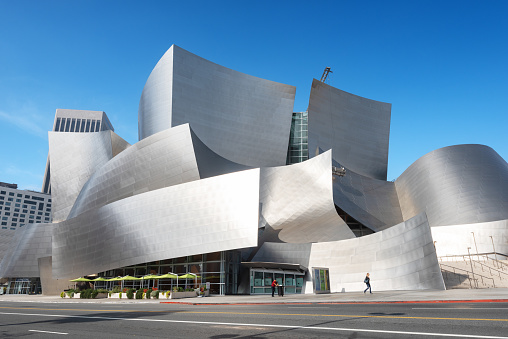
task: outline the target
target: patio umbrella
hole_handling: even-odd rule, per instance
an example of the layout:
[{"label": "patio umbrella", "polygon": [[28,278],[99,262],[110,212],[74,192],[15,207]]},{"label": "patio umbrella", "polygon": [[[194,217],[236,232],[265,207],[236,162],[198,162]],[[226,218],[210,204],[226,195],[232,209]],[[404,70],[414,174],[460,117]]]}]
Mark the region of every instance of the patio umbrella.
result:
[{"label": "patio umbrella", "polygon": [[125,275],[127,276],[121,277],[117,280],[120,280],[121,282],[121,287],[123,290],[123,281],[129,281],[142,280],[142,278],[132,277],[134,276]]},{"label": "patio umbrella", "polygon": [[[80,277],[72,280],[69,281],[74,282],[89,282],[92,280],[85,278]],[[75,290],[76,288],[76,283],[75,285]]]},{"label": "patio umbrella", "polygon": [[94,290],[95,288],[95,282],[100,281],[109,281],[105,278],[103,277],[99,277],[97,278],[92,280],[94,283]]},{"label": "patio umbrella", "polygon": [[[197,283],[197,278],[201,278],[198,275],[190,273],[185,273],[187,274],[184,274],[180,276],[179,277],[179,278],[188,279],[195,279],[196,285]],[[187,281],[185,286],[187,287]]]},{"label": "patio umbrella", "polygon": [[[161,277],[156,275],[150,274],[149,274],[144,276],[140,279],[147,280],[158,279]],[[149,288],[149,283],[148,286]]]},{"label": "patio umbrella", "polygon": [[[158,279],[174,279],[176,278],[177,280],[177,284],[176,284],[178,287],[178,275],[171,273],[167,273],[158,277],[160,278]],[[172,283],[171,286],[172,288]]]},{"label": "patio umbrella", "polygon": [[79,277],[81,278],[77,278],[69,281],[73,282],[88,282],[92,281],[92,280],[85,278]]}]

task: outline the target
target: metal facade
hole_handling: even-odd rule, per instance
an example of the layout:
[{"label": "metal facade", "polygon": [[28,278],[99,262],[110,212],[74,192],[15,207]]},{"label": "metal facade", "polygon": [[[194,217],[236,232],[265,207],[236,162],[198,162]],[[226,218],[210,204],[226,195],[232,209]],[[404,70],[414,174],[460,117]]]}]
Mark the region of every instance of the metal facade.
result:
[{"label": "metal facade", "polygon": [[0,277],[23,278],[39,277],[38,258],[51,256],[52,244],[52,229],[55,224],[28,224],[21,228],[17,229],[8,249],[4,257],[0,263]]},{"label": "metal facade", "polygon": [[51,164],[51,180],[53,207],[52,209],[53,221],[58,222],[66,219],[73,206],[75,201],[83,186],[96,170],[108,162],[113,156],[112,131],[104,131],[95,133],[71,133],[49,132],[49,152]]},{"label": "metal facade", "polygon": [[508,163],[489,147],[482,145],[457,145],[443,148],[433,151],[420,158],[407,169],[395,182],[404,220],[408,219],[422,212],[426,212],[431,226],[443,226],[487,222],[508,219]]},{"label": "metal facade", "polygon": [[241,73],[211,62],[173,45],[160,60],[150,75],[143,90],[139,107],[139,135],[140,139],[174,126],[188,123],[199,138],[212,150],[219,155],[231,161],[248,166],[261,167],[285,165],[295,92],[295,87],[274,82]]},{"label": "metal facade", "polygon": [[364,176],[386,181],[387,173],[388,152],[391,112],[391,104],[372,100],[345,92],[314,79],[312,83],[308,112],[309,132],[309,157],[333,148],[333,158],[342,166]]},{"label": "metal facade", "polygon": [[312,159],[294,165],[261,169],[260,192],[261,227],[269,227],[277,232],[278,241],[294,243],[301,243],[336,240],[353,238],[354,234],[336,212],[334,205],[332,191],[331,150]]},{"label": "metal facade", "polygon": [[[302,112],[298,127],[291,136],[297,154],[287,153],[295,88],[237,72],[203,59],[173,45],[156,65],[144,87],[139,106],[139,142],[132,146],[110,130],[91,133],[76,133],[62,132],[49,132],[53,213],[54,224],[31,224],[17,230],[13,237],[0,239],[0,249],[7,249],[8,254],[0,264],[0,277],[37,277],[39,260],[46,269],[52,264],[53,278],[66,279],[149,262],[205,253],[239,250],[245,260],[329,268],[332,292],[361,290],[366,272],[371,272],[374,290],[444,289],[436,254],[459,254],[474,244],[481,251],[490,251],[488,239],[498,252],[508,250],[508,165],[493,149],[480,145],[462,145],[440,149],[421,157],[394,182],[386,182],[391,105],[350,94],[314,80],[308,110],[308,151],[311,158],[306,160],[306,114]],[[336,206],[376,233],[356,238],[351,230],[336,212]],[[331,166],[345,166],[345,176],[334,175]],[[312,293],[312,273],[307,275],[306,293]],[[247,291],[249,282],[240,281],[240,290]],[[286,166],[286,158],[298,163]]]},{"label": "metal facade", "polygon": [[[365,288],[363,280],[367,272],[371,273],[373,291],[396,290],[446,289],[444,284],[433,243],[430,227],[424,213],[400,224],[371,235],[358,238],[338,241],[312,243],[310,248],[297,244],[287,244],[265,243],[251,261],[270,261],[300,264],[306,267],[329,267],[331,292],[344,292],[359,291]],[[307,274],[306,293],[312,293],[312,276]]]},{"label": "metal facade", "polygon": [[397,192],[394,183],[382,180],[374,179],[358,174],[351,170],[347,170],[346,174],[342,177],[334,176],[333,181],[333,198],[335,202],[339,207],[365,226],[377,232],[402,222],[403,220]]},{"label": "metal facade", "polygon": [[136,264],[183,256],[257,246],[258,232],[259,191],[259,168],[159,189],[129,197],[81,214],[77,217],[61,222],[53,231],[53,274],[55,278],[71,278]]}]

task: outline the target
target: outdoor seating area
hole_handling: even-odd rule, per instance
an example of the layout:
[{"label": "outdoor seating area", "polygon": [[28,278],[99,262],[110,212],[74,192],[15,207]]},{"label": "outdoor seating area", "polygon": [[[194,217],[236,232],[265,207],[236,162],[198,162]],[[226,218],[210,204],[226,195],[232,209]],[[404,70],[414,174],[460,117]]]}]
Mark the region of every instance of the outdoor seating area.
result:
[{"label": "outdoor seating area", "polygon": [[[163,275],[155,275],[151,274],[140,277],[136,277],[128,275],[121,277],[107,278],[103,277],[91,278],[81,277],[70,281],[75,283],[75,288],[63,291],[60,295],[63,298],[89,298],[96,299],[100,298],[153,299],[173,299],[209,296],[209,289],[206,284],[202,285],[198,285],[198,280],[201,277],[192,273],[187,273],[180,276],[172,273],[168,273]],[[159,281],[165,279],[170,279],[169,289],[159,289]],[[160,284],[166,288],[169,284]]]}]

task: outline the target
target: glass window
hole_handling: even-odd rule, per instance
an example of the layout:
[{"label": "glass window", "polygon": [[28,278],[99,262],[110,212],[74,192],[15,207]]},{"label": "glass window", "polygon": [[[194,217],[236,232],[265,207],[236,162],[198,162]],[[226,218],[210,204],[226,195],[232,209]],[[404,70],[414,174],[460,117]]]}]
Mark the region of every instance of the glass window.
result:
[{"label": "glass window", "polygon": [[80,132],[84,132],[85,130],[85,119],[83,119],[81,123]]},{"label": "glass window", "polygon": [[81,119],[77,119],[76,122],[76,127],[75,131],[77,132],[80,132]]},{"label": "glass window", "polygon": [[93,120],[92,119],[90,131],[93,132],[95,132],[95,122],[97,121]]},{"label": "glass window", "polygon": [[57,118],[55,126],[54,131],[58,131],[60,126],[61,119],[59,118]]},{"label": "glass window", "polygon": [[86,132],[90,132],[90,119],[87,119],[86,128],[85,132],[86,130]]},{"label": "glass window", "polygon": [[13,192],[9,192],[9,196],[14,196],[14,193]]},{"label": "glass window", "polygon": [[71,119],[66,119],[65,132],[69,132],[70,128]]},{"label": "glass window", "polygon": [[263,281],[263,272],[259,272],[255,271],[254,274],[254,286],[264,286]]},{"label": "glass window", "polygon": [[70,132],[74,132],[75,128],[76,119],[74,118],[73,117],[71,124]]},{"label": "glass window", "polygon": [[66,119],[64,118],[63,117],[61,121],[60,130],[58,131],[63,132],[65,129],[65,125]]},{"label": "glass window", "polygon": [[100,125],[101,125],[100,121],[97,121],[96,126],[96,132],[100,131]]}]

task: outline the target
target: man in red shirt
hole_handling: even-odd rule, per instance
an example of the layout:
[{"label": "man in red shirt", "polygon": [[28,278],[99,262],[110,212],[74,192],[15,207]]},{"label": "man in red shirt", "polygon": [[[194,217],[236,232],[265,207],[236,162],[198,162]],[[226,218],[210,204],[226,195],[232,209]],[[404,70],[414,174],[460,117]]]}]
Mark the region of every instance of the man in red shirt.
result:
[{"label": "man in red shirt", "polygon": [[272,297],[274,297],[274,294],[276,286],[278,286],[278,284],[276,280],[274,279],[271,285],[272,291]]}]

